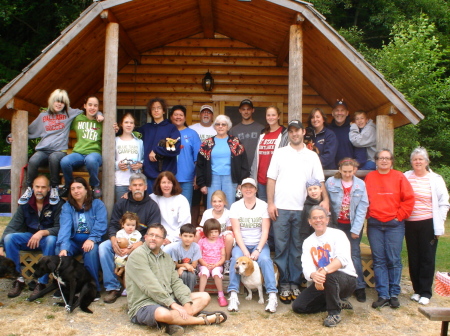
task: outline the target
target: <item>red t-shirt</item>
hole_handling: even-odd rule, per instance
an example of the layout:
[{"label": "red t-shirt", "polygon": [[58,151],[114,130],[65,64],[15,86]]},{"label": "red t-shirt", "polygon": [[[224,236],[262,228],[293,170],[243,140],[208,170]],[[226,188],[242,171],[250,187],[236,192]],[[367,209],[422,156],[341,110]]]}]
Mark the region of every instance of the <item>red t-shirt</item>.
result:
[{"label": "red t-shirt", "polygon": [[265,134],[261,140],[258,146],[258,166],[257,179],[259,184],[266,185],[267,183],[267,172],[275,149],[275,145],[276,141],[282,130],[281,125],[276,131]]},{"label": "red t-shirt", "polygon": [[350,194],[352,186],[346,187],[343,184],[343,188],[344,194],[342,200],[341,207],[338,219],[338,223],[345,224],[350,224],[350,201],[351,199]]}]

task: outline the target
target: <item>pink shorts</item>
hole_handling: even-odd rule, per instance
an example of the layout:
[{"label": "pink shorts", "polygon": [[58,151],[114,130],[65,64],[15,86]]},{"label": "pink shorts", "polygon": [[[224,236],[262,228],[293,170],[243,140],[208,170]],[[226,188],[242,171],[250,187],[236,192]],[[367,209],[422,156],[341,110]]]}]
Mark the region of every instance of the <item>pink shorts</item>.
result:
[{"label": "pink shorts", "polygon": [[200,269],[199,274],[199,276],[206,275],[207,279],[208,278],[211,276],[213,277],[217,275],[219,278],[223,278],[223,273],[222,275],[223,269],[223,267],[222,266],[216,267],[210,271],[206,266],[200,266],[199,269]]}]

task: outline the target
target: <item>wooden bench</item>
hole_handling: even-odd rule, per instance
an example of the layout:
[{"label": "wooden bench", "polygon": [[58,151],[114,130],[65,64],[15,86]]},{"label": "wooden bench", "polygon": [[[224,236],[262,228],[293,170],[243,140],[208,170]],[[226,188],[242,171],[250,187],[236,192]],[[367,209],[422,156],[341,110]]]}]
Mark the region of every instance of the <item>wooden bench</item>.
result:
[{"label": "wooden bench", "polygon": [[450,308],[432,307],[419,307],[418,309],[420,313],[421,313],[427,317],[430,321],[442,321],[441,330],[441,336],[444,336],[448,334],[448,327],[450,319]]}]

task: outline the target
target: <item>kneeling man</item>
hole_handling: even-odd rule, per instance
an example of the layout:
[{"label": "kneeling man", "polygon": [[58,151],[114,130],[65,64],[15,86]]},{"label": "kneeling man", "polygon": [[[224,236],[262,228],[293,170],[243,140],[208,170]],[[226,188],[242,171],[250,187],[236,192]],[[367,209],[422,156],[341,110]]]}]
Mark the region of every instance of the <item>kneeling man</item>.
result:
[{"label": "kneeling man", "polygon": [[166,333],[180,335],[184,332],[180,325],[192,325],[217,324],[224,322],[228,318],[224,312],[214,312],[210,313],[201,311],[210,303],[210,295],[205,292],[197,292],[191,293],[190,289],[183,282],[175,269],[171,256],[162,251],[161,247],[167,234],[166,229],[160,224],[151,224],[145,236],[145,243],[137,248],[130,255],[125,267],[125,276],[127,288],[128,313],[133,323],[164,328]]},{"label": "kneeling man", "polygon": [[328,315],[324,321],[324,325],[328,327],[335,327],[341,320],[340,313],[341,309],[352,309],[352,305],[346,299],[354,292],[357,282],[357,275],[352,262],[350,244],[344,232],[340,230],[327,227],[329,220],[326,210],[319,206],[312,206],[309,216],[309,222],[315,231],[304,241],[302,258],[303,272],[306,280],[314,282],[299,295],[292,305],[293,311],[297,313],[302,313],[306,314],[327,311]]}]

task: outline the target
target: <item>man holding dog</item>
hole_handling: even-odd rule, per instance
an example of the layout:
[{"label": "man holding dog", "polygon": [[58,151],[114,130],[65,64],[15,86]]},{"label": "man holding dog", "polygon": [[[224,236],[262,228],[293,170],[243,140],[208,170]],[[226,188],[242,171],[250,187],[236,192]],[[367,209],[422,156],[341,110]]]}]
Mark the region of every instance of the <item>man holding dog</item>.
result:
[{"label": "man holding dog", "polygon": [[306,198],[306,181],[312,178],[319,180],[322,186],[323,205],[328,208],[329,204],[328,196],[324,186],[324,175],[320,160],[316,153],[306,148],[303,142],[305,131],[300,120],[291,120],[288,125],[289,145],[274,152],[267,174],[268,179],[267,184],[268,207],[269,215],[273,221],[275,250],[275,260],[280,272],[280,299],[282,303],[288,304],[300,294],[299,286],[301,282],[301,253],[302,249],[300,237],[300,230],[303,206]]},{"label": "man holding dog", "polygon": [[[161,219],[160,211],[158,206],[149,196],[147,192],[147,180],[145,175],[141,173],[135,173],[130,176],[130,183],[129,187],[128,198],[121,198],[114,206],[108,230],[109,239],[100,244],[99,249],[100,262],[103,273],[103,282],[107,293],[104,298],[104,303],[113,303],[122,295],[121,284],[115,274],[114,254],[121,256],[128,255],[143,244],[146,231],[151,224],[160,223]],[[138,242],[134,243],[130,248],[121,249],[117,242],[116,234],[121,228],[119,221],[126,212],[136,213],[141,221],[136,228],[142,235],[142,239]]]},{"label": "man holding dog", "polygon": [[353,309],[352,305],[346,299],[354,292],[357,282],[357,275],[352,260],[350,243],[343,231],[336,229],[327,227],[329,222],[328,211],[319,206],[313,206],[309,215],[309,223],[313,228],[315,232],[304,241],[302,258],[303,272],[306,280],[314,282],[299,295],[292,305],[293,311],[300,314],[306,314],[327,311],[328,315],[323,322],[326,327],[335,327],[341,320],[340,313],[341,309]]},{"label": "man holding dog", "polygon": [[[27,204],[20,205],[17,211],[5,229],[0,244],[0,255],[4,256],[6,251],[6,256],[14,261],[17,271],[21,274],[20,261],[20,250],[31,251],[42,251],[43,256],[50,256],[55,254],[56,241],[60,226],[60,212],[64,201],[60,200],[56,205],[49,204],[50,182],[46,176],[40,175],[33,182],[33,194]],[[12,290],[8,293],[8,297],[12,298],[20,295],[25,286],[24,278],[20,276],[14,281]],[[48,274],[38,279],[38,283],[33,292],[32,295],[44,289],[48,281]]]},{"label": "man holding dog", "polygon": [[223,312],[206,312],[202,311],[210,301],[210,295],[205,292],[197,292],[191,293],[190,289],[184,284],[175,268],[171,256],[161,250],[167,232],[162,224],[151,224],[145,236],[145,243],[139,247],[131,254],[125,267],[125,275],[127,287],[128,313],[133,323],[164,329],[170,335],[181,335],[185,332],[181,325],[200,325],[219,324],[225,322],[228,316]]}]

